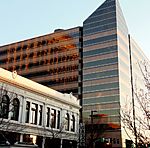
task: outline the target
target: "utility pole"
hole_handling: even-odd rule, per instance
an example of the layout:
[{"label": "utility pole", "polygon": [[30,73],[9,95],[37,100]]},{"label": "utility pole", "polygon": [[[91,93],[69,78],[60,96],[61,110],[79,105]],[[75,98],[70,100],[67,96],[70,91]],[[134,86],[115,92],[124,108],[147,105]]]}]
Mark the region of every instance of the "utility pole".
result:
[{"label": "utility pole", "polygon": [[132,99],[133,113],[133,122],[134,130],[135,140],[135,144],[136,148],[138,147],[138,143],[137,138],[138,140],[137,135],[136,123],[135,110],[135,102],[134,93],[133,78],[133,71],[132,67],[133,69],[132,64],[132,55],[131,46],[130,35],[128,36],[129,40],[129,47],[130,61],[130,66],[131,80],[132,94]]},{"label": "utility pole", "polygon": [[93,126],[93,113],[98,111],[94,110],[91,110],[91,116],[90,114],[91,118],[91,148],[95,148],[93,146],[93,129],[94,131]]}]

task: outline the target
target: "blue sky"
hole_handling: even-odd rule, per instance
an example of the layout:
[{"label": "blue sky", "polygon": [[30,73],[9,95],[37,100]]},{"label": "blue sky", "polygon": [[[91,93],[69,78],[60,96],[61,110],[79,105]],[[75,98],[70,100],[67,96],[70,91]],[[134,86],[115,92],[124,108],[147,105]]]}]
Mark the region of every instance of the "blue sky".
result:
[{"label": "blue sky", "polygon": [[[83,21],[98,7],[105,1],[103,0],[47,0],[4,0],[0,2],[0,46],[3,45],[14,42],[42,35],[53,32],[56,28],[63,28],[65,29],[78,26],[82,26]],[[120,0],[120,2],[130,33],[138,43],[143,50],[148,56],[150,59],[150,43],[149,45],[150,39],[150,0]]]}]

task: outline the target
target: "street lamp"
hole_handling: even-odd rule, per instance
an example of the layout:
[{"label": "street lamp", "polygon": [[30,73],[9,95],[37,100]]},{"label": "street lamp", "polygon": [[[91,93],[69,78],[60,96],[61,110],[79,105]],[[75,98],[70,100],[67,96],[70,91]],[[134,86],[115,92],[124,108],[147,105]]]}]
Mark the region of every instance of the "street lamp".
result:
[{"label": "street lamp", "polygon": [[94,110],[91,110],[91,116],[90,114],[91,118],[91,148],[93,148],[93,113],[98,111]]}]

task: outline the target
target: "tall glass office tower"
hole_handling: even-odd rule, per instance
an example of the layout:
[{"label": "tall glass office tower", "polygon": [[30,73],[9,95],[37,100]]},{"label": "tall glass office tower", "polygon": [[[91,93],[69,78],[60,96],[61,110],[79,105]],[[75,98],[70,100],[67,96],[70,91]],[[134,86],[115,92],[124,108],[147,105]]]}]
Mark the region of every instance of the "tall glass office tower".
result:
[{"label": "tall glass office tower", "polygon": [[115,127],[113,130],[109,130],[102,135],[106,138],[111,138],[113,147],[123,147],[124,139],[124,133],[121,125],[120,114],[121,111],[120,108],[125,101],[127,97],[131,98],[132,95],[131,90],[130,54],[129,52],[128,29],[118,1],[116,0],[106,0],[103,4],[84,21],[83,26],[83,114],[84,120],[90,116],[92,110],[96,110],[100,116],[101,120],[104,124],[113,125],[112,128]]}]

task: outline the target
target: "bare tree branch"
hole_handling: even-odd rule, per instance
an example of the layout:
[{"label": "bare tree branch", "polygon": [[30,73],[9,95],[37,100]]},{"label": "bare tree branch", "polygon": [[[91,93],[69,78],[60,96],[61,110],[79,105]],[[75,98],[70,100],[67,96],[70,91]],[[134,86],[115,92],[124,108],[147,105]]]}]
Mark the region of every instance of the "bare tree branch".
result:
[{"label": "bare tree branch", "polygon": [[[128,129],[132,134],[135,135],[135,128],[136,128],[136,134],[137,134],[138,142],[144,144],[150,142],[150,65],[144,61],[143,63],[138,63],[139,66],[139,68],[143,77],[142,81],[143,80],[144,87],[141,86],[141,88],[137,88],[136,84],[135,85],[133,91],[135,98],[134,98],[136,103],[134,104],[135,111],[137,111],[135,112],[135,123],[136,123],[136,127],[134,127],[134,124],[133,123],[134,123],[133,114],[132,110],[133,110],[133,106],[127,103],[124,105],[124,107],[123,106],[121,111],[121,118],[124,125],[125,125],[125,129]],[[127,134],[129,136],[129,138],[132,138],[129,135],[131,134],[128,134],[127,130],[125,130]]]}]

